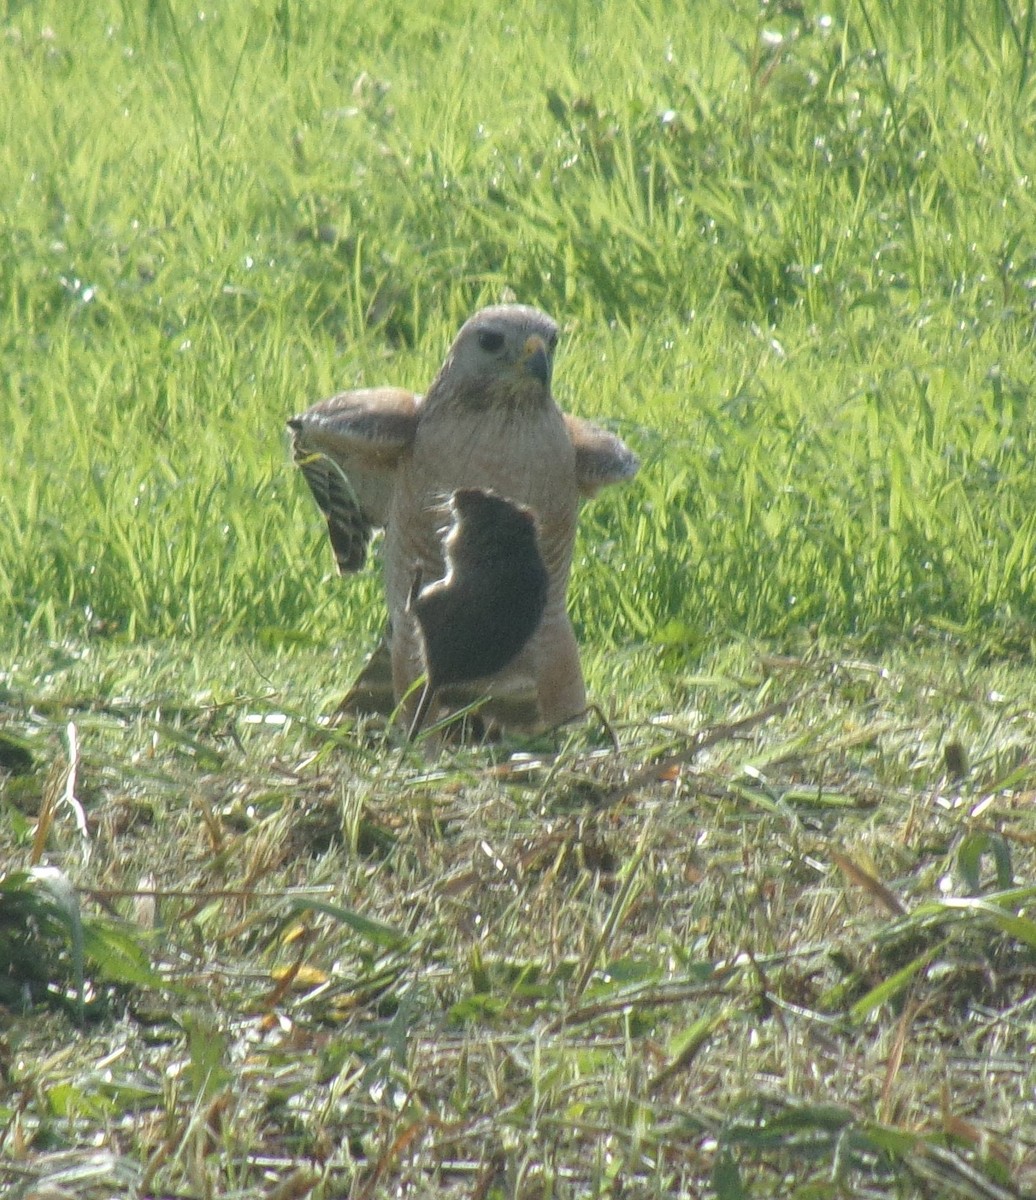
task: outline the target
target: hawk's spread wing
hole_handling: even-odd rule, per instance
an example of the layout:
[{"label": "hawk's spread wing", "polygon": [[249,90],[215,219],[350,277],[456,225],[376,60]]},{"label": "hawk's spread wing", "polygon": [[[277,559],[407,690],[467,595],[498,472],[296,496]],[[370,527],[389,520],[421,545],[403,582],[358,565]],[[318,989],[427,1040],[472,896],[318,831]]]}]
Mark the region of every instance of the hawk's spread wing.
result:
[{"label": "hawk's spread wing", "polygon": [[288,422],[293,437],[293,455],[327,521],[330,538],[340,572],[356,571],[363,565],[372,531],[385,525],[398,462],[413,442],[421,397],[400,388],[377,388],[344,392],[314,405]]},{"label": "hawk's spread wing", "polygon": [[576,475],[579,492],[584,497],[593,497],[601,487],[626,481],[635,475],[639,467],[639,459],[621,439],[589,421],[566,413],[563,419],[576,453]]}]

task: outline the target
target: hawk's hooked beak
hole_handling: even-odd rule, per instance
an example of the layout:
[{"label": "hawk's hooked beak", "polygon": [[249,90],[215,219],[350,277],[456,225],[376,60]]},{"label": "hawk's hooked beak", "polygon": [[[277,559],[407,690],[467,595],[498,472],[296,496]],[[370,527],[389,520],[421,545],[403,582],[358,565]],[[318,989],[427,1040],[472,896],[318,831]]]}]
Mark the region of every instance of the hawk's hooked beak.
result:
[{"label": "hawk's hooked beak", "polygon": [[531,375],[546,387],[549,383],[550,371],[550,364],[547,349],[543,340],[539,336],[533,335],[526,340],[519,362],[520,369],[526,374]]}]

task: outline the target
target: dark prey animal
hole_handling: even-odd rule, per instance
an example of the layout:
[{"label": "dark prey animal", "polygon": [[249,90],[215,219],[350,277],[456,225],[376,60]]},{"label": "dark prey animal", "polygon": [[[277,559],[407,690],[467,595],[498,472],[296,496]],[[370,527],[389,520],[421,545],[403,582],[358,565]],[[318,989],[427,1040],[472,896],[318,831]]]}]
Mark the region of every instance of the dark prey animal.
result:
[{"label": "dark prey animal", "polygon": [[411,590],[410,605],[420,632],[427,681],[408,734],[415,737],[440,690],[454,684],[467,684],[501,671],[520,653],[537,630],[546,607],[550,579],[540,551],[536,521],[529,509],[482,488],[460,488],[452,494],[449,505],[453,523],[443,542],[446,574],[421,589],[419,573]]}]

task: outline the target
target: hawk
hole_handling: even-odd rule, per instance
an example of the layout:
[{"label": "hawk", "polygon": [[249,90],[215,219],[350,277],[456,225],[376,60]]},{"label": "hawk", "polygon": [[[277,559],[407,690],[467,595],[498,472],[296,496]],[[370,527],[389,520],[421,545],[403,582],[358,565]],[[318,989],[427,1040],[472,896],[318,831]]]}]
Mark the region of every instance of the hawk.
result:
[{"label": "hawk", "polygon": [[[553,726],[585,711],[585,690],[574,633],[565,607],[579,502],[604,486],[630,480],[640,466],[636,455],[617,437],[585,419],[562,413],[552,396],[551,381],[558,326],[546,313],[524,305],[501,305],[480,310],[463,325],[426,395],[390,387],[347,391],[317,403],[289,421],[295,459],[325,517],[339,571],[352,573],[362,567],[373,530],[384,529],[383,563],[394,699],[411,721],[416,707],[412,687],[425,670],[419,625],[410,603],[415,579],[439,580],[447,567],[443,539],[443,505],[459,489],[482,489],[529,510],[535,520],[540,554],[547,573],[547,590],[541,618],[522,650],[482,684],[481,693],[498,702],[493,714],[501,724],[538,728]],[[352,694],[357,699],[363,693],[365,670]]]}]

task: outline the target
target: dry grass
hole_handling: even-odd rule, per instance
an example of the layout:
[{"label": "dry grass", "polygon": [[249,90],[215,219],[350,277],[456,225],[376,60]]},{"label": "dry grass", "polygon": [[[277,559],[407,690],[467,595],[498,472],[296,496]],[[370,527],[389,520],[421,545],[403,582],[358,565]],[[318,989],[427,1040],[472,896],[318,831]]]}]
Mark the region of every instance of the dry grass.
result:
[{"label": "dry grass", "polygon": [[[596,1195],[787,1195],[1017,1196],[1036,1185],[1032,1044],[1036,938],[1034,868],[1031,672],[930,653],[884,666],[816,650],[803,659],[769,659],[733,646],[684,683],[691,703],[671,718],[629,724],[615,711],[618,752],[593,722],[553,743],[455,751],[429,762],[376,730],[333,729],[298,715],[316,701],[306,660],[262,662],[262,675],[292,680],[275,693],[261,685],[256,662],[222,661],[225,697],[156,692],[123,702],[99,686],[110,666],[96,652],[49,674],[30,662],[7,683],[4,729],[23,737],[32,768],[7,779],[8,861],[29,864],[40,805],[51,806],[45,856],[78,880],[87,935],[87,1019],[72,1041],[68,941],[51,930],[37,983],[55,1015],[7,1023],[2,1174],[9,1186],[45,1178],[72,1183],[77,1195],[107,1195],[121,1187],[151,1196]],[[82,752],[71,790],[88,815],[88,841],[66,807],[68,719],[74,723]],[[138,658],[158,679],[168,664],[161,653]],[[256,679],[256,695],[233,695],[234,677]]]}]

